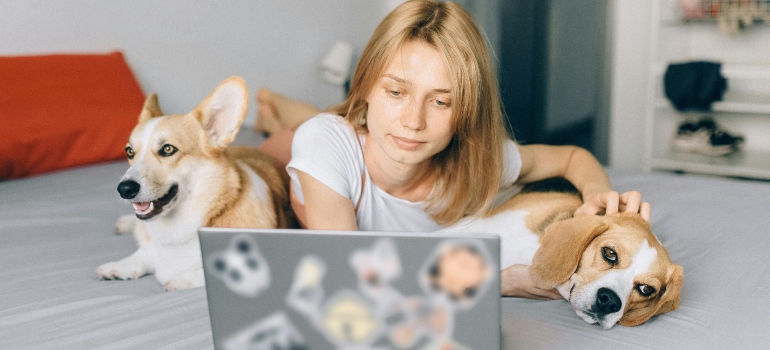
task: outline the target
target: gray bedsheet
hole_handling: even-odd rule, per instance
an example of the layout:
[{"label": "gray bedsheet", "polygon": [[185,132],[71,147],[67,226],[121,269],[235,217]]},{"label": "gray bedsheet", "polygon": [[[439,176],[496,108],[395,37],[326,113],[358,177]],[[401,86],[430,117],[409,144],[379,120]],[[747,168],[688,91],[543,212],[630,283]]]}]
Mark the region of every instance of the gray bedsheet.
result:
[{"label": "gray bedsheet", "polygon": [[[98,281],[93,272],[99,264],[125,257],[136,249],[133,237],[115,235],[114,220],[132,210],[116,193],[116,184],[127,167],[123,161],[68,170],[26,179],[0,182],[0,348],[71,349],[103,348],[116,349],[200,349],[213,348],[204,288],[166,293],[152,276],[135,281]],[[766,183],[672,174],[636,174],[610,171],[612,181],[617,190],[638,189],[653,206],[653,230],[668,249],[673,261],[683,266],[685,275],[680,308],[637,327],[617,326],[607,331],[582,322],[565,301],[536,301],[505,297],[502,303],[502,342],[507,349],[618,349],[639,348],[686,349],[766,348],[770,342],[770,226],[770,184]]]}]

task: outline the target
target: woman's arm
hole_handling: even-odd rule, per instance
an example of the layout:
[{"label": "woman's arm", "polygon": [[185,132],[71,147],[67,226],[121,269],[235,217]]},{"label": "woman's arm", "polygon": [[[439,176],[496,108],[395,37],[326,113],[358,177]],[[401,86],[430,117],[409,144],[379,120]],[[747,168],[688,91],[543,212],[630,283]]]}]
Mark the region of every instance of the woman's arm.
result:
[{"label": "woman's arm", "polygon": [[528,265],[515,264],[508,267],[501,271],[501,295],[504,296],[529,298],[530,299],[544,300],[563,299],[556,289],[547,290],[538,288],[530,276],[529,267]]},{"label": "woman's arm", "polygon": [[[594,215],[603,213],[610,214],[620,211],[631,212],[639,212],[648,222],[650,217],[650,204],[641,201],[641,195],[636,191],[629,191],[621,195],[612,190],[608,176],[601,165],[591,153],[579,147],[569,146],[526,145],[518,147],[522,160],[522,166],[517,183],[527,183],[553,177],[563,177],[570,181],[581,193],[584,199],[584,204],[576,210],[575,215]],[[562,298],[556,290],[546,290],[538,288],[532,280],[526,265],[513,265],[501,271],[501,291],[502,295],[544,300]]]},{"label": "woman's arm", "polygon": [[518,182],[526,183],[557,176],[563,177],[570,181],[583,195],[584,203],[575,213],[575,215],[608,214],[619,212],[631,212],[640,213],[648,222],[650,218],[651,207],[649,203],[641,201],[641,194],[637,191],[630,191],[620,194],[612,189],[608,176],[599,162],[591,153],[579,147],[570,146],[527,145],[518,147],[522,158],[522,167]]},{"label": "woman's arm", "polygon": [[295,170],[303,192],[307,229],[332,230],[358,230],[354,207],[352,202],[313,177],[299,170]]}]

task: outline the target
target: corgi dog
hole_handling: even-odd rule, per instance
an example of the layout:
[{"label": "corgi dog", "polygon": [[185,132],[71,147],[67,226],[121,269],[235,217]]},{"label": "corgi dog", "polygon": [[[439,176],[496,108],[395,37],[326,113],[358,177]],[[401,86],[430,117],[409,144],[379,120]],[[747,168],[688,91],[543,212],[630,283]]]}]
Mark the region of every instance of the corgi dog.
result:
[{"label": "corgi dog", "polygon": [[122,260],[105,263],[97,268],[96,273],[100,279],[136,279],[152,273],[167,291],[186,289],[204,285],[204,276],[197,229],[204,226],[255,228],[286,228],[292,226],[293,217],[289,204],[288,175],[274,163],[270,157],[253,148],[243,147],[228,147],[234,140],[247,112],[248,106],[248,91],[244,80],[239,77],[230,77],[221,83],[216,89],[187,115],[165,115],[161,112],[156,93],[147,98],[125,149],[130,166],[116,187],[121,197],[132,203],[136,217],[124,216],[117,221],[118,231],[122,233],[132,231],[138,244],[136,252]]}]

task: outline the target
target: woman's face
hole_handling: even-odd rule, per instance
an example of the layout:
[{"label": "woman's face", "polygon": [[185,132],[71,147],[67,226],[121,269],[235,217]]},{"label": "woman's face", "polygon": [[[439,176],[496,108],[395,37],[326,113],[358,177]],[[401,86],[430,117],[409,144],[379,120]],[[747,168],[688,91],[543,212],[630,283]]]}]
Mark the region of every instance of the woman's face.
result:
[{"label": "woman's face", "polygon": [[416,40],[405,43],[387,65],[382,75],[368,96],[367,123],[369,134],[366,147],[378,157],[384,157],[391,161],[407,165],[416,165],[424,162],[447,147],[453,135],[452,120],[451,82],[442,58],[438,51],[423,41]]}]

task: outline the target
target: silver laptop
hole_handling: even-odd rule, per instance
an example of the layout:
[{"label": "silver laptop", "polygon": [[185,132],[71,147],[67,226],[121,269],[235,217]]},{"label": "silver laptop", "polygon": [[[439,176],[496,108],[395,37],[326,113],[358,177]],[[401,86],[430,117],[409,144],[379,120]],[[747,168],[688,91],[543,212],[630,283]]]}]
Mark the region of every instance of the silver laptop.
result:
[{"label": "silver laptop", "polygon": [[215,348],[224,350],[243,349],[268,350],[289,349],[500,349],[500,331],[499,238],[491,235],[423,234],[263,229],[237,229],[203,228],[199,231],[206,283],[206,288]]}]

